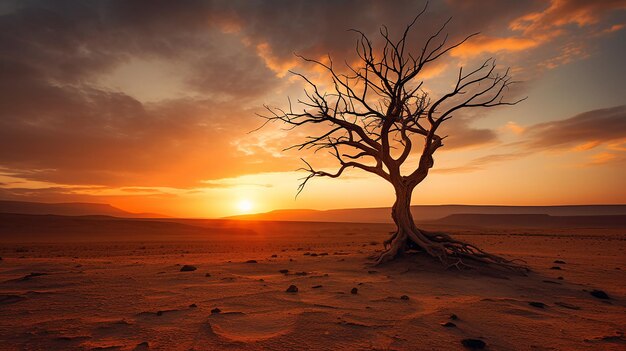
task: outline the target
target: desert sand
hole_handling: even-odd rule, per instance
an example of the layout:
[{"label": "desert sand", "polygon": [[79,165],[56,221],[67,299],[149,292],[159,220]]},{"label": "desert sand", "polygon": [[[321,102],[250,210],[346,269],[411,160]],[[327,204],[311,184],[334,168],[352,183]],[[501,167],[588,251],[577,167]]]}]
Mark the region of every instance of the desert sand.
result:
[{"label": "desert sand", "polygon": [[[126,228],[125,236],[106,236],[107,227],[99,226],[99,236],[73,236],[65,242],[47,243],[41,239],[2,241],[0,247],[0,350],[432,350],[466,350],[462,339],[481,339],[489,350],[626,350],[626,254],[626,233],[621,229],[499,229],[448,228],[453,234],[497,254],[526,260],[532,271],[527,277],[497,271],[444,269],[437,263],[416,254],[382,266],[374,266],[369,258],[379,250],[392,225],[378,224],[218,221],[188,221],[183,223],[214,228],[205,234],[192,232],[177,236],[177,227],[166,228],[156,239],[132,234],[141,227]],[[592,290],[603,290],[610,299],[592,297]],[[285,291],[293,284],[298,292]],[[184,265],[194,266],[188,271],[181,271]]]}]

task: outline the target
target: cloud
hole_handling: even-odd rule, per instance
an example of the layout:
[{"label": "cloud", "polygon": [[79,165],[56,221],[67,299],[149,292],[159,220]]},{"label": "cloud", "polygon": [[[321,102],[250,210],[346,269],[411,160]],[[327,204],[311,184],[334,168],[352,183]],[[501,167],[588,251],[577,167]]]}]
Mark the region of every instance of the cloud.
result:
[{"label": "cloud", "polygon": [[521,137],[524,141],[501,145],[503,149],[508,148],[511,152],[481,156],[459,166],[444,168],[435,168],[432,172],[443,173],[459,173],[479,171],[500,163],[515,160],[543,152],[559,151],[566,152],[583,152],[603,147],[607,150],[595,153],[584,162],[583,166],[594,166],[617,162],[621,162],[626,158],[624,154],[626,142],[626,105],[589,111],[566,119],[537,124],[524,128],[513,122],[509,122],[504,126]]},{"label": "cloud", "polygon": [[554,34],[554,30],[572,24],[582,27],[597,24],[605,14],[614,10],[626,9],[626,1],[622,0],[589,1],[583,0],[551,0],[548,7],[540,11],[529,13],[517,19],[511,23],[510,27],[515,30],[520,30],[526,33],[537,33],[541,32]]},{"label": "cloud", "polygon": [[494,53],[502,51],[516,52],[533,48],[539,45],[540,43],[534,39],[528,38],[508,37],[502,38],[481,36],[475,39],[474,39],[451,51],[451,55],[460,57],[475,56],[485,53]]},{"label": "cloud", "polygon": [[567,148],[573,145],[588,145],[585,149],[605,143],[614,143],[626,139],[626,105],[595,110],[582,113],[567,119],[537,124],[528,128],[526,133],[527,139],[526,146],[533,149]]},{"label": "cloud", "polygon": [[601,165],[615,161],[620,156],[616,154],[608,152],[602,152],[600,153],[594,154],[591,158],[589,165],[593,166],[597,165]]},{"label": "cloud", "polygon": [[507,153],[495,154],[479,157],[472,160],[461,166],[445,168],[437,168],[433,169],[433,173],[462,173],[478,171],[483,170],[495,164],[501,163],[518,159],[528,156],[531,153],[527,152],[513,152]]},{"label": "cloud", "polygon": [[[587,58],[593,48],[594,37],[600,34],[606,35],[620,30],[623,26],[615,14],[626,8],[626,0],[589,1],[583,0],[552,0],[541,2],[518,2],[518,6],[525,5],[517,17],[508,19],[508,30],[500,28],[496,35],[486,33],[469,41],[452,51],[452,55],[463,59],[496,53],[502,51],[521,54],[527,66],[535,61],[539,69],[549,69],[578,60]],[[501,16],[499,9],[490,2],[484,2],[482,11],[488,13],[492,16]],[[475,14],[482,9],[468,7],[475,7],[476,3],[469,0],[467,7]],[[525,57],[529,50],[533,50],[533,55]],[[505,13],[516,13],[510,10]],[[546,48],[547,43],[551,45]]]},{"label": "cloud", "polygon": [[506,129],[518,135],[524,133],[526,129],[525,127],[521,126],[515,122],[511,121],[510,121],[506,123],[505,128]]}]

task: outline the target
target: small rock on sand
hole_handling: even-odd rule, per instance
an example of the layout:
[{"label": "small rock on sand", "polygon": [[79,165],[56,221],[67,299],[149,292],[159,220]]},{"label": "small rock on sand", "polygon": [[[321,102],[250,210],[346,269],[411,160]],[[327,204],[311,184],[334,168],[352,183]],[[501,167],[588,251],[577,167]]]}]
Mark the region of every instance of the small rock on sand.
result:
[{"label": "small rock on sand", "polygon": [[593,290],[589,293],[593,296],[599,299],[610,299],[610,298],[607,293],[601,290]]},{"label": "small rock on sand", "polygon": [[277,258],[277,254],[273,254],[272,256],[271,254],[271,258]]},{"label": "small rock on sand", "polygon": [[321,285],[316,285],[311,288],[315,289],[320,288],[323,286]]},{"label": "small rock on sand", "polygon": [[145,350],[149,348],[149,343],[145,341],[136,345],[136,346],[134,350]]},{"label": "small rock on sand", "polygon": [[554,266],[549,269],[556,270],[561,270],[561,267],[557,266]]},{"label": "small rock on sand", "polygon": [[486,347],[486,343],[484,341],[477,339],[463,339],[461,342],[462,345],[467,348],[471,350],[478,350],[483,349]]},{"label": "small rock on sand", "polygon": [[247,263],[254,264],[258,262],[255,260],[249,260],[244,263]]},{"label": "small rock on sand", "polygon": [[215,308],[211,310],[211,314],[217,314],[221,313],[221,310],[219,308]]},{"label": "small rock on sand", "polygon": [[183,272],[194,271],[198,268],[192,265],[185,265],[181,267],[180,271]]},{"label": "small rock on sand", "polygon": [[356,294],[358,293],[358,289],[355,287],[351,289],[351,294]]},{"label": "small rock on sand", "polygon": [[443,322],[439,324],[444,327],[451,328],[456,327],[456,324],[451,322]]},{"label": "small rock on sand", "polygon": [[282,269],[278,271],[280,272],[278,273],[286,274],[290,271],[287,269]]},{"label": "small rock on sand", "polygon": [[449,317],[449,319],[453,320],[457,320],[459,319],[457,315],[455,314],[451,314]]},{"label": "small rock on sand", "polygon": [[535,307],[543,309],[547,306],[543,303],[541,302],[537,302],[533,301],[532,302],[528,302],[529,305]]},{"label": "small rock on sand", "polygon": [[205,276],[206,277],[211,277],[211,274],[210,273],[206,273]]},{"label": "small rock on sand", "polygon": [[400,299],[405,300],[409,300],[409,296],[406,295],[402,295],[400,298]]},{"label": "small rock on sand", "polygon": [[286,292],[293,293],[298,292],[298,290],[297,286],[293,285],[290,285],[286,290]]},{"label": "small rock on sand", "polygon": [[556,260],[552,263],[559,264],[566,264],[566,262],[562,260]]},{"label": "small rock on sand", "polygon": [[197,306],[194,302],[193,304],[191,304],[190,303],[189,308],[197,308]]}]

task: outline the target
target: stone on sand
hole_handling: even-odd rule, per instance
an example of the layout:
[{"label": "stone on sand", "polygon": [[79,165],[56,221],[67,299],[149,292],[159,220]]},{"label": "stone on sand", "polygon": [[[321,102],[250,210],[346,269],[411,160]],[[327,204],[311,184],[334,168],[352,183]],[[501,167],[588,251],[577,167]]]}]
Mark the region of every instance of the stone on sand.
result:
[{"label": "stone on sand", "polygon": [[478,350],[483,349],[486,347],[486,343],[484,341],[477,339],[473,339],[469,338],[467,339],[463,339],[461,342],[462,345],[467,348],[471,350]]},{"label": "stone on sand", "polygon": [[290,285],[286,290],[286,292],[293,293],[298,292],[298,290],[297,286],[293,285]]},{"label": "stone on sand", "polygon": [[356,294],[358,293],[358,289],[355,287],[351,289],[351,294]]},{"label": "stone on sand", "polygon": [[530,304],[528,305],[539,308],[543,309],[547,306],[545,304],[541,302],[532,301],[527,303]]},{"label": "stone on sand", "polygon": [[610,298],[607,293],[601,290],[593,290],[589,293],[593,296],[599,299],[610,299]]},{"label": "stone on sand", "polygon": [[211,314],[217,314],[221,313],[221,310],[220,309],[216,307],[217,308],[215,308],[211,310]]},{"label": "stone on sand", "polygon": [[133,349],[138,351],[141,350],[145,350],[149,348],[149,342],[148,344],[147,340],[136,345],[137,346]]},{"label": "stone on sand", "polygon": [[192,265],[185,265],[181,267],[180,271],[182,272],[186,272],[198,270],[196,269],[198,268]]},{"label": "stone on sand", "polygon": [[400,299],[405,300],[409,300],[409,296],[406,295],[402,295],[400,298]]}]

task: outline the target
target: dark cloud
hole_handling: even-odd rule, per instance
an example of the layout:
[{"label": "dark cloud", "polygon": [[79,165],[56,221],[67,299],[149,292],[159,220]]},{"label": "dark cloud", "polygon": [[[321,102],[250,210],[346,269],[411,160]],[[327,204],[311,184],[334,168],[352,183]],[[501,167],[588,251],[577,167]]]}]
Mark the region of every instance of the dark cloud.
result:
[{"label": "dark cloud", "polygon": [[527,146],[534,149],[541,149],[569,147],[582,144],[598,144],[607,143],[613,141],[622,140],[626,138],[626,105],[609,108],[601,109],[585,112],[567,119],[538,124],[527,128],[526,133],[528,139]]},{"label": "dark cloud", "polygon": [[483,156],[474,159],[461,166],[445,168],[435,168],[433,172],[444,173],[458,173],[479,171],[495,164],[514,160],[535,154],[539,151],[553,149],[562,149],[566,148],[581,151],[592,149],[602,145],[609,148],[610,152],[601,152],[592,156],[590,161],[583,165],[592,166],[622,162],[626,159],[624,155],[626,139],[626,105],[589,111],[566,119],[537,124],[526,128],[522,135],[523,141],[503,146],[518,150],[510,152]]}]

